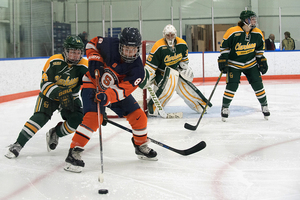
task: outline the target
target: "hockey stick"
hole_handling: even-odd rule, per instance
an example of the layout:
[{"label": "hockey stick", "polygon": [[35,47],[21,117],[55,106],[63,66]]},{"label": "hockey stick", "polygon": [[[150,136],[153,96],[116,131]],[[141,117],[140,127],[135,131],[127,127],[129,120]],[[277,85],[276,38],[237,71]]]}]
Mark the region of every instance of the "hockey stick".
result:
[{"label": "hockey stick", "polygon": [[[148,138],[151,142],[167,149],[184,156],[187,156],[202,150],[206,147],[206,143],[203,141],[200,142],[194,146],[188,149],[183,150],[179,150],[162,143],[153,139],[148,137]],[[132,130],[125,127],[119,124],[108,119],[107,122],[120,128],[131,133],[132,133]]]},{"label": "hockey stick", "polygon": [[206,110],[209,102],[210,102],[212,97],[219,82],[222,76],[222,73],[224,72],[221,72],[217,81],[213,89],[207,102],[204,108],[198,121],[196,125],[194,126],[190,124],[186,123],[184,124],[184,128],[191,130],[194,130],[192,131],[196,130]]},{"label": "hockey stick", "polygon": [[[97,107],[98,121],[99,129],[98,127],[99,133],[100,150],[100,156],[101,168],[101,172],[100,172],[98,177],[98,181],[102,183],[104,181],[104,177],[103,173],[104,175],[103,164],[103,152],[102,139],[101,122],[101,116],[100,107],[100,103],[101,102],[97,101]],[[99,91],[99,81],[100,75],[98,70],[95,70],[96,82],[96,88],[97,94]]]},{"label": "hockey stick", "polygon": [[167,114],[164,110],[160,102],[153,89],[150,86],[148,87],[147,88],[150,94],[150,96],[154,103],[159,114],[164,118],[182,118],[183,114],[182,112],[173,113],[169,113]]}]

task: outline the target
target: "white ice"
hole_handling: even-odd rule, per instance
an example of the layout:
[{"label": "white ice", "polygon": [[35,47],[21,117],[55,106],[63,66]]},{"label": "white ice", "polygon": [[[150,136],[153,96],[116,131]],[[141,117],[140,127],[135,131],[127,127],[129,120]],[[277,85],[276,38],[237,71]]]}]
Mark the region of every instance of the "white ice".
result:
[{"label": "white ice", "polygon": [[[55,112],[52,118],[26,145],[17,159],[7,159],[4,155],[7,151],[7,146],[15,141],[24,124],[33,113],[36,97],[31,97],[0,104],[0,143],[2,156],[0,156],[0,199],[27,200],[41,200],[46,199],[61,200],[104,199],[129,200],[133,199],[150,200],[168,199],[177,200],[189,199],[198,200],[300,200],[300,123],[299,119],[300,85],[299,80],[270,80],[264,82],[271,114],[268,121],[264,119],[258,102],[250,85],[246,82],[242,82],[230,107],[230,115],[227,122],[221,122],[220,112],[225,83],[221,82],[218,86],[212,99],[213,106],[203,117],[196,131],[189,131],[184,128],[184,123],[196,124],[200,114],[194,113],[176,94],[166,108],[166,112],[178,112],[183,111],[183,119],[172,119],[150,118],[148,122],[149,137],[178,149],[186,149],[202,141],[207,142],[207,148],[190,156],[182,156],[155,144],[149,145],[158,152],[158,161],[142,161],[137,159],[131,141],[131,134],[109,124],[102,128],[103,138],[104,173],[104,183],[98,183],[98,177],[100,170],[100,156],[98,132],[95,132],[82,155],[86,165],[81,173],[73,173],[64,171],[64,161],[67,155],[72,136],[60,138],[59,145],[55,151],[47,153],[45,133],[61,119],[59,113]],[[208,99],[215,82],[197,85]],[[111,119],[117,122],[129,128],[127,121],[123,119]],[[98,194],[98,189],[108,189],[109,193],[105,195]]]}]

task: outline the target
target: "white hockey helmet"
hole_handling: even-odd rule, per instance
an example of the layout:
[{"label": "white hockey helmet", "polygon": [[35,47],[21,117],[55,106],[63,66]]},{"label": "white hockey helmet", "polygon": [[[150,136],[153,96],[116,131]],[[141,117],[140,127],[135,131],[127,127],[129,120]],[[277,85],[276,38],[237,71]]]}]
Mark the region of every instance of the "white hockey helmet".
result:
[{"label": "white hockey helmet", "polygon": [[168,26],[167,24],[163,30],[163,36],[165,39],[168,45],[168,46],[172,47],[174,45],[175,39],[177,36],[177,32],[174,26],[170,24],[168,24]]}]

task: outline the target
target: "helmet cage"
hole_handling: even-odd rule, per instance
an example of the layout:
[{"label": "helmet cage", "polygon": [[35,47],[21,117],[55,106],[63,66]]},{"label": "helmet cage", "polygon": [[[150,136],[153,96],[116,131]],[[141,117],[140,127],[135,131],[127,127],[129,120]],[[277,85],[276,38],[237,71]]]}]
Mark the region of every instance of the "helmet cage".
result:
[{"label": "helmet cage", "polygon": [[[135,61],[140,55],[140,47],[142,38],[140,33],[138,29],[137,28],[127,27],[125,28],[124,28],[119,37],[119,52],[123,60],[127,63],[131,63]],[[129,50],[128,52],[126,49],[126,47],[131,47],[129,46],[138,48],[137,49],[137,51],[135,55],[130,56]]]},{"label": "helmet cage", "polygon": [[[131,63],[135,61],[140,55],[140,46],[128,45],[119,43],[119,52],[123,60],[127,63]],[[130,46],[137,47],[137,51],[135,55],[131,56],[129,54],[128,50],[127,50],[123,48],[128,46]],[[125,55],[124,52],[125,52],[127,51],[127,52]]]},{"label": "helmet cage", "polygon": [[[175,39],[177,36],[177,32],[174,26],[170,24],[168,24],[163,30],[163,38],[164,36],[166,43],[167,41],[168,46],[173,47],[175,43]],[[173,37],[170,38],[168,35],[170,34],[175,36]]]},{"label": "helmet cage", "polygon": [[[71,65],[75,65],[79,63],[79,62],[82,58],[84,54],[84,53],[83,49],[79,48],[81,49],[75,48],[64,48],[64,52],[63,53],[65,57],[65,62],[66,62]],[[70,50],[80,50],[81,52],[80,58],[76,59],[72,59],[69,55]]]}]

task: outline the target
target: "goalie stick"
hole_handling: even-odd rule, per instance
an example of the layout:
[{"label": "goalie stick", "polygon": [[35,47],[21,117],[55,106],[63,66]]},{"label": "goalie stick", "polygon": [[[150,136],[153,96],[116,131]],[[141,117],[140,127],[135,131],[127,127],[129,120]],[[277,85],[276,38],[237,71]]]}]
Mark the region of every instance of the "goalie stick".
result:
[{"label": "goalie stick", "polygon": [[[203,141],[200,142],[192,147],[188,149],[182,150],[176,149],[160,142],[148,137],[148,138],[151,142],[167,149],[184,156],[187,156],[202,150],[206,147],[206,143]],[[107,122],[120,128],[131,133],[132,133],[132,130],[125,127],[119,124],[108,119]]]},{"label": "goalie stick", "polygon": [[160,102],[153,89],[150,86],[148,87],[147,88],[150,94],[151,99],[153,100],[154,104],[155,105],[157,110],[158,110],[159,115],[163,117],[164,118],[182,118],[183,114],[182,112],[170,113],[166,113],[163,108]]},{"label": "goalie stick", "polygon": [[223,74],[222,70],[217,81],[214,87],[208,100],[204,108],[198,121],[196,125],[193,126],[193,125],[186,123],[184,124],[184,128],[188,129],[189,130],[194,130],[192,131],[196,130],[206,110],[209,102],[210,102],[216,88],[222,76],[222,72]]}]

